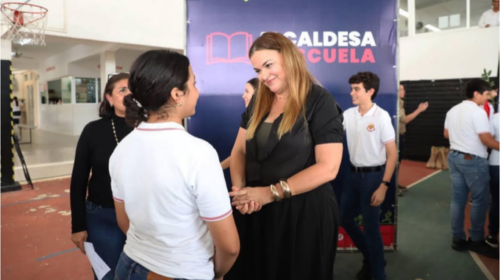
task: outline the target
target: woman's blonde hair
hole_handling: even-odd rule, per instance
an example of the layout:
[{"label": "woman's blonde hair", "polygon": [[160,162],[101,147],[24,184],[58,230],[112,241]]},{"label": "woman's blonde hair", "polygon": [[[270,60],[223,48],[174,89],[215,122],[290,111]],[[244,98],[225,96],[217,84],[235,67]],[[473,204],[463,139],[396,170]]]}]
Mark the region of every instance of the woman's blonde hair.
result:
[{"label": "woman's blonde hair", "polygon": [[[256,51],[263,50],[274,50],[280,53],[282,60],[282,65],[286,75],[286,85],[289,95],[284,109],[283,118],[278,129],[278,138],[280,139],[285,134],[291,131],[299,116],[305,117],[305,106],[308,95],[315,79],[307,69],[305,58],[295,45],[287,38],[283,34],[272,32],[268,32],[261,35],[252,45],[249,52],[250,59]],[[264,117],[270,110],[274,96],[268,87],[260,85],[258,90],[253,108],[253,114],[249,121],[246,137],[247,141],[254,137],[257,127]]]}]

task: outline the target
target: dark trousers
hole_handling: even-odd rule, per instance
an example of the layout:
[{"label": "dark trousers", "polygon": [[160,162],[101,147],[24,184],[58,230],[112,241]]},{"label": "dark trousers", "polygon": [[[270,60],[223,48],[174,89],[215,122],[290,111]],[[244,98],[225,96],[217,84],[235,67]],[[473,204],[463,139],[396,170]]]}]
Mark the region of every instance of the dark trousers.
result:
[{"label": "dark trousers", "polygon": [[401,164],[402,156],[403,150],[404,152],[405,144],[405,136],[404,134],[400,134],[399,136],[398,151],[398,160],[399,164]]},{"label": "dark trousers", "polygon": [[[369,261],[371,269],[371,277],[376,280],[382,280],[386,279],[383,241],[380,230],[380,206],[376,207],[371,206],[371,199],[373,194],[379,187],[382,181],[385,169],[377,172],[363,173],[355,173],[351,171],[347,174],[341,199],[341,206],[340,210],[341,218],[341,225],[357,247],[363,254],[364,258]],[[363,231],[354,219],[361,212],[362,217]]]}]

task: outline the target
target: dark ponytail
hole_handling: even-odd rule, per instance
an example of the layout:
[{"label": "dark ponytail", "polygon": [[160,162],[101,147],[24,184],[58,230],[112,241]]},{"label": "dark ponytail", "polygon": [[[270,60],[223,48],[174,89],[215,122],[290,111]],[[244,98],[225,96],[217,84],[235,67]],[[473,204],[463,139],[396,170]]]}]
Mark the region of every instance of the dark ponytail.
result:
[{"label": "dark ponytail", "polygon": [[187,86],[186,85],[189,78],[189,61],[187,57],[177,52],[166,50],[152,50],[145,53],[138,57],[131,67],[129,83],[129,88],[132,93],[123,100],[126,107],[126,121],[129,125],[136,126],[142,122],[147,121],[148,115],[152,113],[160,115],[163,118],[167,118],[174,105],[169,103],[172,90],[176,88],[186,93]]},{"label": "dark ponytail", "polygon": [[139,124],[144,121],[147,121],[147,111],[142,106],[142,104],[140,108],[138,102],[136,102],[132,94],[131,94],[124,97],[124,104],[126,108],[126,114],[125,118],[126,122],[129,126],[135,127]]},{"label": "dark ponytail", "polygon": [[116,83],[120,81],[125,79],[129,79],[130,75],[127,73],[120,73],[113,76],[107,81],[103,94],[103,99],[99,107],[99,117],[104,118],[110,118],[114,113],[114,109],[110,104],[106,97],[106,95],[112,95],[112,91],[113,91]]},{"label": "dark ponytail", "polygon": [[15,102],[16,106],[19,106],[18,98],[14,96],[13,99]]}]

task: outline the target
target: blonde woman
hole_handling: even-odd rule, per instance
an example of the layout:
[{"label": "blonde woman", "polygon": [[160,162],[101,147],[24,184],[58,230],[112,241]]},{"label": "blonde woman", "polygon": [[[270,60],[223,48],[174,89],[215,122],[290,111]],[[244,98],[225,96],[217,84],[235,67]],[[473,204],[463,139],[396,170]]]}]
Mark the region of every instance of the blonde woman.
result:
[{"label": "blonde woman", "polygon": [[330,183],[337,175],[342,157],[343,143],[342,111],[331,94],[320,86],[314,83],[315,79],[307,69],[304,57],[290,40],[278,33],[265,33],[254,42],[249,52],[249,56],[260,81],[261,85],[242,118],[239,132],[232,152],[230,165],[233,190],[230,194],[236,207],[235,218],[241,242],[241,251],[236,263],[224,279],[228,280],[237,279],[333,279],[333,267],[337,245],[338,225],[338,206]]}]

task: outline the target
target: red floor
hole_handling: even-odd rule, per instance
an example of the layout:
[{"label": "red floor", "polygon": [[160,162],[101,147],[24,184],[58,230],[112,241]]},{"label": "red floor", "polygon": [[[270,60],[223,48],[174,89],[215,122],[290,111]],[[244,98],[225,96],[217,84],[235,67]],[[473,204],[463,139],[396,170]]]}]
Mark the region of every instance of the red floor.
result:
[{"label": "red floor", "polygon": [[78,251],[66,251],[76,248],[70,239],[71,233],[69,201],[69,179],[41,182],[35,184],[35,190],[24,187],[22,191],[3,193],[1,197],[2,253],[1,270],[1,280],[26,280],[62,279],[74,280],[83,279],[87,280],[94,279],[90,265],[86,257]]},{"label": "red floor", "polygon": [[413,161],[403,160],[400,168],[399,177],[399,184],[403,186],[408,186],[415,183],[420,180],[436,172],[438,170],[426,168],[426,163],[422,162],[417,162]]},{"label": "red floor", "polygon": [[[35,191],[25,186],[22,191],[5,193],[1,194],[1,211],[2,241],[1,280],[40,280],[51,279],[64,280],[93,279],[91,268],[87,259],[80,251],[76,250],[70,239],[69,178],[35,183]],[[400,172],[400,185],[411,185],[436,171],[425,168],[426,163],[403,161]],[[482,261],[498,280],[498,261],[485,258]],[[404,198],[411,199],[411,190]]]}]

